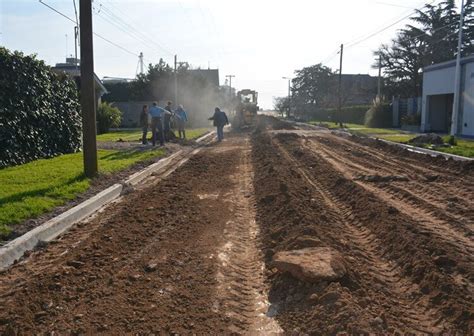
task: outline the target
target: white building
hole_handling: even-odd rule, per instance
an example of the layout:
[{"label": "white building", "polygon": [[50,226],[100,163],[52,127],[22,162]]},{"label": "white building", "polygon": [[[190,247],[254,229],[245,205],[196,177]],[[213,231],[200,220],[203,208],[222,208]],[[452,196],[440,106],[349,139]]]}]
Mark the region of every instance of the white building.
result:
[{"label": "white building", "polygon": [[[455,72],[456,61],[454,60],[425,67],[423,71],[423,89],[421,127],[421,131],[426,132],[432,131],[437,132],[449,133],[451,126],[451,120],[453,108]],[[458,135],[465,136],[474,136],[474,55],[461,59],[461,83],[460,108],[458,120]]]}]

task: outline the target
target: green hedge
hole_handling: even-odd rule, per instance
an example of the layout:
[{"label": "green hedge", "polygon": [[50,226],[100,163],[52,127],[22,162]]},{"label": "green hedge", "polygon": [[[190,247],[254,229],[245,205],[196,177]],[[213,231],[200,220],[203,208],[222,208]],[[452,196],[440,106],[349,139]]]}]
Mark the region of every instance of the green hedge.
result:
[{"label": "green hedge", "polygon": [[364,124],[368,127],[377,128],[383,128],[392,127],[392,116],[391,109],[389,103],[383,101],[379,99],[375,99],[373,104],[367,112],[365,116]]},{"label": "green hedge", "polygon": [[64,75],[56,74],[42,61],[38,60],[33,56],[26,56],[19,52],[11,52],[4,48],[0,48],[0,168],[25,163],[36,159],[50,157],[65,153],[77,152],[80,148],[81,121],[78,91],[74,81]]},{"label": "green hedge", "polygon": [[122,112],[117,108],[106,102],[102,102],[98,107],[97,112],[97,133],[100,134],[107,133],[111,127],[112,128],[119,127],[121,122],[122,116]]},{"label": "green hedge", "polygon": [[[368,105],[358,105],[356,106],[349,106],[341,108],[341,122],[346,123],[363,124],[366,112],[372,106]],[[338,109],[333,108],[321,109],[314,111],[310,112],[309,117],[314,120],[325,121],[335,121],[337,110]]]}]

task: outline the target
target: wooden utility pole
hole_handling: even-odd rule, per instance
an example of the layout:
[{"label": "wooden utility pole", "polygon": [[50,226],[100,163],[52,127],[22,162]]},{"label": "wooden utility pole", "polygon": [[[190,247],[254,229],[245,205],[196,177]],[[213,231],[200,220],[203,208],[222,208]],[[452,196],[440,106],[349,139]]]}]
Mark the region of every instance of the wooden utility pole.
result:
[{"label": "wooden utility pole", "polygon": [[144,61],[143,56],[144,58],[143,52],[140,52],[139,57],[140,73],[141,74],[143,75],[144,73]]},{"label": "wooden utility pole", "polygon": [[381,84],[382,78],[381,74],[382,70],[382,58],[380,53],[379,55],[379,63],[378,80],[377,95],[378,99],[381,99]]},{"label": "wooden utility pole", "polygon": [[230,104],[232,101],[232,96],[233,98],[232,91],[232,78],[236,76],[234,75],[227,75],[224,77],[229,78],[229,88]]},{"label": "wooden utility pole", "polygon": [[338,122],[341,127],[343,126],[342,121],[342,111],[341,113],[342,105],[342,72],[343,52],[343,44],[341,44],[340,49],[340,61],[339,76],[338,95],[338,107],[337,111],[338,115],[336,122]]},{"label": "wooden utility pole", "polygon": [[80,0],[80,40],[81,44],[80,48],[81,60],[81,105],[82,115],[83,137],[83,152],[84,172],[87,177],[93,177],[97,174],[98,170],[96,139],[96,107],[93,58],[93,40],[92,17],[92,7],[91,0]]},{"label": "wooden utility pole", "polygon": [[177,70],[178,72],[178,66],[177,55],[175,55],[174,58],[174,86],[175,86],[174,90],[175,98],[174,96],[175,101],[174,103],[176,107],[178,103],[178,75]]}]

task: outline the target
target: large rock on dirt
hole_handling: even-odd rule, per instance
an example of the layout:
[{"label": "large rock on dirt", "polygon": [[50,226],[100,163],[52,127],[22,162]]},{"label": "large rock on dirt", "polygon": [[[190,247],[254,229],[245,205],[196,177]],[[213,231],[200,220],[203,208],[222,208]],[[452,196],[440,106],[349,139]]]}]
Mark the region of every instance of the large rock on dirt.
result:
[{"label": "large rock on dirt", "polygon": [[277,252],[273,257],[272,263],[280,272],[288,272],[297,279],[307,282],[313,282],[337,280],[346,274],[346,267],[342,255],[338,252],[328,247],[312,247],[297,250]]}]

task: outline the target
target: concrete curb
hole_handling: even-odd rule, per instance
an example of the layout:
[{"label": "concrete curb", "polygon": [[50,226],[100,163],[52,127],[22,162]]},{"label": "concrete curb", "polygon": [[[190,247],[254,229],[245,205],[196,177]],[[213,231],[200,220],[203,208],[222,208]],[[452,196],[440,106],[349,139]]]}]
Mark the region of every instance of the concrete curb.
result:
[{"label": "concrete curb", "polygon": [[120,196],[123,188],[123,184],[115,184],[97,194],[91,198],[74,207],[54,218],[28,232],[8,243],[0,248],[0,271],[12,264],[18,259],[27,251],[34,249],[39,242],[49,242],[70,228],[74,224],[92,214],[100,208]]},{"label": "concrete curb", "polygon": [[137,172],[130,176],[129,177],[124,183],[128,185],[135,185],[139,183],[156,171],[165,166],[171,161],[180,155],[184,154],[183,150],[180,150],[170,156],[158,161],[158,162],[152,164],[141,171]]},{"label": "concrete curb", "polygon": [[[183,156],[189,152],[192,156],[200,150],[198,149],[191,151],[180,150],[172,155],[161,160],[130,176],[122,183],[115,184],[76,206],[46,222],[3,246],[0,247],[0,270],[4,270],[21,258],[25,252],[32,250],[41,242],[48,242],[54,239],[72,227],[73,225],[91,215],[120,196],[126,186],[135,185],[141,182],[152,174],[167,166],[171,162],[180,156]],[[215,132],[210,132],[195,141],[199,143],[215,135]],[[188,160],[183,157],[176,166],[179,167]]]},{"label": "concrete curb", "polygon": [[[368,136],[368,138],[380,141],[390,145],[394,145],[405,149],[409,151],[421,154],[428,155],[433,156],[431,157],[441,156],[447,159],[452,159],[458,161],[473,161],[474,159],[453,154],[445,153],[433,150],[418,147],[391,141],[379,138],[372,136]],[[343,134],[349,136],[359,136],[343,130],[332,130],[332,133],[337,134]]]},{"label": "concrete curb", "polygon": [[445,153],[433,150],[418,147],[405,144],[398,143],[383,139],[377,138],[372,137],[372,138],[383,142],[392,145],[396,145],[410,151],[427,155],[434,156],[432,157],[438,156],[442,156],[446,158],[447,159],[453,159],[459,161],[473,161],[474,159],[453,154]]}]

